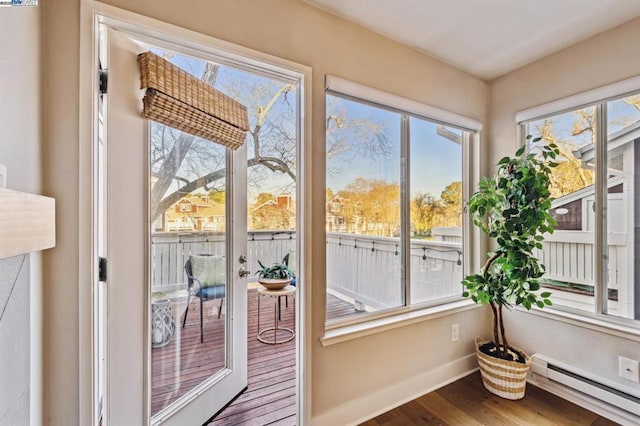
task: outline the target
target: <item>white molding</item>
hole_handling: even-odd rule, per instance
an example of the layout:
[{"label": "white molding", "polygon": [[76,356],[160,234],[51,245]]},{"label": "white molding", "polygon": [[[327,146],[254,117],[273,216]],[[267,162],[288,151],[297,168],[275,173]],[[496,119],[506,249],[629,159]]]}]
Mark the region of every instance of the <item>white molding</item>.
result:
[{"label": "white molding", "polygon": [[545,117],[599,102],[605,101],[612,98],[622,96],[640,90],[640,76],[634,77],[573,95],[520,111],[516,113],[516,123],[521,124],[524,122]]},{"label": "white molding", "polygon": [[535,374],[535,377],[528,377],[527,382],[559,397],[620,424],[624,426],[631,426],[640,424],[640,418],[626,411],[595,398],[589,395],[573,390],[565,386],[555,383],[550,380]]},{"label": "white molding", "polygon": [[321,344],[326,347],[331,345],[386,331],[416,323],[441,317],[481,307],[468,299],[459,301],[427,308],[413,310],[380,318],[372,319],[368,321],[332,328],[325,331],[325,335],[321,339]]},{"label": "white molding", "polygon": [[[542,309],[534,308],[529,311],[521,307],[516,307],[515,310],[522,313],[542,317],[553,321],[557,321],[602,333],[619,337],[640,343],[640,328],[631,324],[631,322],[637,323],[637,321],[628,320],[629,325],[623,324],[620,318],[608,316],[612,320],[608,321],[600,317],[586,315],[594,315],[588,313],[578,314],[551,308]],[[613,320],[620,320],[615,322]]]},{"label": "white molding", "polygon": [[469,375],[478,369],[475,352],[409,378],[401,382],[365,394],[365,395],[340,405],[311,419],[311,425],[356,425],[399,406]]},{"label": "white molding", "polygon": [[332,75],[327,74],[325,82],[327,90],[382,105],[387,106],[421,116],[476,132],[482,131],[483,126],[480,121],[452,112],[415,101],[410,99],[354,82]]}]

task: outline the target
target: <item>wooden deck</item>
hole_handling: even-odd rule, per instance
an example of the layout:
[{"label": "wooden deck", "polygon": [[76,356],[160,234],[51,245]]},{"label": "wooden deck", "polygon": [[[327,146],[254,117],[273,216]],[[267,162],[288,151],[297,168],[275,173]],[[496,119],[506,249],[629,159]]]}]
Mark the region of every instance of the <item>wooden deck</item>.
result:
[{"label": "wooden deck", "polygon": [[[490,424],[495,425],[567,425],[576,424],[608,426],[614,423],[528,384],[526,399],[519,401],[507,401],[490,394],[482,387],[479,373],[473,374],[363,423],[367,426],[421,424],[428,425]],[[283,344],[273,345],[263,344],[256,339],[257,327],[257,292],[251,289],[248,293],[248,389],[207,424],[216,426],[227,425],[270,425],[295,426],[296,399],[295,390],[295,340]],[[199,306],[197,299],[192,302],[185,330],[180,328],[186,300],[175,301],[173,308],[174,318],[178,323],[170,344],[163,348],[153,349],[152,408],[154,413],[174,401],[222,367],[223,361],[223,319],[217,319],[218,300],[205,303],[205,343],[199,343]],[[328,294],[328,319],[347,314],[354,306]],[[273,311],[269,299],[264,299],[265,303],[261,308],[261,323],[270,324],[273,320]],[[282,308],[282,326],[293,328],[293,305],[290,297],[289,308]],[[178,341],[183,345],[178,351]]]},{"label": "wooden deck", "polygon": [[[224,366],[224,310],[221,319],[216,318],[219,301],[204,302],[204,344],[199,341],[199,299],[192,300],[185,329],[181,328],[186,299],[175,300],[172,307],[177,330],[166,347],[152,349],[152,396],[151,407],[154,414],[175,401]],[[296,408],[295,387],[295,339],[283,344],[269,345],[257,341],[257,290],[248,290],[248,389],[211,421],[209,425],[294,425]],[[350,311],[355,312],[352,305],[328,294],[328,318],[345,315]],[[262,327],[273,323],[272,301],[265,297],[262,301],[260,322]],[[282,306],[282,326],[294,329],[293,298],[289,298],[289,307]]]}]

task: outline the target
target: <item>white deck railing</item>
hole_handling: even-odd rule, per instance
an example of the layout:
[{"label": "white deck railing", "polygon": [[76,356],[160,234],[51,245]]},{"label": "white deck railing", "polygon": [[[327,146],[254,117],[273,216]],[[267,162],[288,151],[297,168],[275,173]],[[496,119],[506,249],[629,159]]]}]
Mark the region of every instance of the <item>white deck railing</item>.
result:
[{"label": "white deck railing", "polygon": [[[362,309],[366,306],[376,310],[402,305],[402,293],[400,251],[400,242],[398,238],[389,238],[350,234],[330,233],[327,236],[327,288],[353,300],[357,309]],[[462,291],[460,282],[462,278],[462,251],[460,243],[439,241],[411,240],[411,300],[413,304],[421,303],[460,295]]]},{"label": "white deck railing", "polygon": [[[545,266],[545,278],[572,284],[577,284],[593,286],[595,271],[595,256],[594,233],[583,231],[556,231],[552,234],[545,236],[544,248],[536,254]],[[633,259],[629,259],[625,234],[619,233],[609,233],[607,237],[608,249],[608,288],[618,291],[618,301],[609,301],[609,313],[625,317],[633,317],[633,283],[628,283],[626,270],[633,267]],[[594,308],[594,300],[592,296],[568,293],[560,295],[561,290],[555,290],[555,304],[593,312]]]},{"label": "white deck railing", "polygon": [[[402,305],[402,293],[399,239],[349,234],[327,233],[327,289],[353,301],[357,309],[380,309]],[[463,276],[462,263],[462,248],[460,242],[412,240],[410,261],[411,289],[411,304],[417,304],[460,295],[462,290],[460,282]],[[152,291],[171,291],[187,287],[184,265],[190,254],[224,254],[224,235],[196,233],[191,234],[159,233],[152,236],[151,254],[152,270]],[[547,236],[542,250],[537,253],[546,267],[546,278],[568,283],[592,285],[594,276],[593,233],[573,231],[556,231],[553,235]],[[624,234],[609,234],[609,288],[618,290],[618,303],[611,302],[610,307],[619,316],[633,315],[633,286],[628,283],[626,271],[633,266],[627,258],[626,242]],[[248,233],[247,269],[255,273],[258,258],[266,264],[282,261],[285,255],[295,250],[295,232],[254,231]],[[594,297],[556,291],[556,304],[582,309],[592,310]],[[255,281],[255,275],[251,275],[248,280]]]},{"label": "white deck railing", "polygon": [[[172,291],[186,288],[187,279],[184,270],[185,263],[191,254],[212,254],[219,255],[225,253],[225,235],[218,233],[191,233],[187,234],[167,233],[157,233],[152,235],[151,254],[151,268],[152,292],[167,291]],[[246,269],[253,272],[248,278],[250,282],[256,280],[255,272],[259,268],[258,259],[266,265],[281,261],[288,252],[295,249],[295,232],[277,231],[250,231],[248,235],[248,248]]]}]

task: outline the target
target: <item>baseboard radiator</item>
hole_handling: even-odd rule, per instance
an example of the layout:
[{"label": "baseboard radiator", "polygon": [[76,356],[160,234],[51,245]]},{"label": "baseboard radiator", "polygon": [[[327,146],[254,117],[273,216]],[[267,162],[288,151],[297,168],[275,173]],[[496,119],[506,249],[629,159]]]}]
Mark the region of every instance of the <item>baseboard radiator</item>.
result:
[{"label": "baseboard radiator", "polygon": [[541,377],[565,386],[606,403],[619,408],[640,417],[640,393],[632,389],[560,362],[554,360],[540,354],[533,354],[532,361],[531,371],[535,380]]}]

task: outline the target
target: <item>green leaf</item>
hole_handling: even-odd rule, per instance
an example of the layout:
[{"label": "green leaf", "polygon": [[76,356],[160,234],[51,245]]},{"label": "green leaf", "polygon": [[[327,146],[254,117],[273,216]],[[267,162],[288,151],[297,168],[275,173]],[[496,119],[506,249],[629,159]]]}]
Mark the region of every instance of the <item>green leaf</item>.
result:
[{"label": "green leaf", "polygon": [[522,155],[525,151],[526,147],[526,145],[523,145],[522,147],[517,150],[515,156],[517,156],[517,157]]}]

